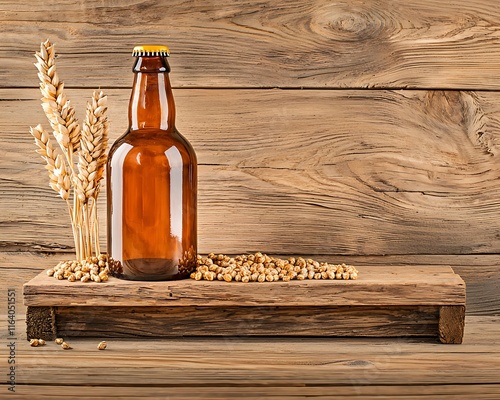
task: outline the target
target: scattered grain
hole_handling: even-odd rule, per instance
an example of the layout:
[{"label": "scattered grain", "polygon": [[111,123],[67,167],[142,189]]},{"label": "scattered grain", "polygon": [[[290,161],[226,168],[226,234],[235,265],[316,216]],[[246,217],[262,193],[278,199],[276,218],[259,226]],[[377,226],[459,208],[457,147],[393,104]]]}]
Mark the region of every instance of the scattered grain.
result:
[{"label": "scattered grain", "polygon": [[107,345],[107,342],[105,341],[101,341],[98,345],[98,347],[97,345],[98,350],[102,350],[106,349]]}]

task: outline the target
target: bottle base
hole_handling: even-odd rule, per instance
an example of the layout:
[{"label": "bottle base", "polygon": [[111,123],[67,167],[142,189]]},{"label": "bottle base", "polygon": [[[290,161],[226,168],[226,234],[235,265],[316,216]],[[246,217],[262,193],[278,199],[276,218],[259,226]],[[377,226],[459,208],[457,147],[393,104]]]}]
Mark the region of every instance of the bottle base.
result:
[{"label": "bottle base", "polygon": [[124,260],[121,264],[121,272],[115,276],[121,279],[139,281],[161,281],[185,279],[189,277],[190,273],[194,271],[195,267],[193,266],[190,271],[179,271],[179,264],[178,260],[155,258],[141,258],[139,259]]},{"label": "bottle base", "polygon": [[123,275],[117,277],[120,279],[134,281],[169,281],[180,280],[189,278],[189,274],[175,274],[177,275],[165,276],[143,276]]}]

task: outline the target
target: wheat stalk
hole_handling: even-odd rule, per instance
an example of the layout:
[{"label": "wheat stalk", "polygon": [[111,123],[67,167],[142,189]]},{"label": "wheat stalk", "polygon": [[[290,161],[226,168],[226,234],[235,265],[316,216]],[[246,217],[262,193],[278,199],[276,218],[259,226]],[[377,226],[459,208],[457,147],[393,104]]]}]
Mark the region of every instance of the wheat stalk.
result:
[{"label": "wheat stalk", "polygon": [[91,248],[91,242],[95,244],[96,253],[100,253],[97,212],[97,199],[99,191],[107,156],[105,152],[108,144],[108,123],[106,114],[107,108],[107,98],[102,91],[98,92],[94,91],[92,101],[87,104],[86,116],[83,125],[79,155],[78,168],[78,174],[74,176],[74,185],[76,194],[82,205],[82,213],[83,221],[82,226],[86,229],[84,236],[88,240],[82,244],[86,249]]},{"label": "wheat stalk", "polygon": [[54,137],[68,160],[70,167],[73,167],[72,154],[78,150],[80,142],[80,127],[75,116],[75,110],[71,105],[64,92],[64,83],[60,81],[56,70],[55,59],[55,50],[53,45],[47,40],[41,44],[40,51],[35,53],[37,61],[35,65],[38,70],[38,76],[40,80],[40,90],[42,94],[42,107],[46,115],[53,130]]},{"label": "wheat stalk", "polygon": [[[60,81],[56,70],[54,46],[47,40],[41,44],[40,51],[35,53],[36,63],[42,96],[42,107],[53,130],[53,135],[61,150],[52,147],[48,133],[39,125],[29,129],[38,147],[37,151],[46,162],[46,168],[49,174],[51,188],[57,192],[67,203],[73,230],[77,260],[82,261],[92,256],[92,245],[94,243],[96,254],[100,255],[97,210],[97,199],[105,165],[107,160],[106,151],[108,143],[107,97],[101,92],[94,92],[91,103],[88,103],[85,121],[81,129],[75,116],[75,112],[64,92],[64,84]],[[75,169],[73,154],[78,155],[78,165]],[[71,189],[73,189],[73,207],[70,202]]]},{"label": "wheat stalk", "polygon": [[[49,135],[40,124],[35,127],[30,127],[30,132],[33,137],[38,148],[36,151],[46,162],[45,168],[47,169],[50,179],[49,184],[52,189],[57,192],[62,199],[66,201],[71,220],[72,228],[76,245],[77,232],[73,217],[73,212],[69,200],[71,189],[71,183],[70,174],[66,166],[65,160],[61,153],[54,149],[50,141]],[[80,247],[77,244],[76,250],[78,255]]]}]

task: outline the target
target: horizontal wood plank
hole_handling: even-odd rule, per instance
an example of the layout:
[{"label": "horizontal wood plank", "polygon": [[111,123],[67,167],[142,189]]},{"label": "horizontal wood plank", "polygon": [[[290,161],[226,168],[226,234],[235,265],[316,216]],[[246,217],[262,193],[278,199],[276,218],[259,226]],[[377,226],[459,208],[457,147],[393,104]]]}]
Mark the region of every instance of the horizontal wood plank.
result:
[{"label": "horizontal wood plank", "polygon": [[[110,399],[129,400],[145,399],[154,400],[165,400],[167,395],[169,399],[201,399],[205,400],[236,399],[256,400],[265,399],[281,400],[286,399],[314,399],[318,400],[339,399],[377,400],[381,398],[393,400],[423,399],[454,400],[467,397],[479,400],[497,400],[500,393],[500,384],[457,385],[408,385],[362,386],[355,385],[328,387],[216,387],[209,386],[201,387],[133,387],[97,386],[66,386],[54,384],[48,387],[41,385],[23,385],[17,388],[17,392],[10,394],[10,398],[18,400],[32,400],[36,396],[37,400],[69,399],[82,400]],[[4,385],[0,385],[0,390],[7,390]]]},{"label": "horizontal wood plank", "polygon": [[214,306],[275,306],[282,305],[305,306],[338,306],[453,305],[465,305],[465,282],[448,267],[415,267],[410,269],[403,266],[395,266],[385,269],[379,267],[359,266],[359,278],[355,280],[311,280],[283,282],[245,283],[217,281],[196,281],[189,279],[177,281],[142,282],[124,280],[111,277],[108,281],[98,284],[94,283],[70,282],[49,277],[43,272],[23,286],[24,304],[30,306]]},{"label": "horizontal wood plank", "polygon": [[[499,140],[500,94],[494,93],[403,91],[347,91],[219,90],[183,90],[175,92],[179,112],[178,127],[195,146],[199,162],[199,251],[233,253],[264,251],[270,253],[329,254],[447,254],[500,253],[500,193],[497,188],[500,177]],[[0,92],[1,103],[0,120],[7,121],[0,134],[2,162],[0,173],[0,245],[5,249],[67,249],[72,247],[71,230],[64,204],[49,187],[42,161],[35,153],[27,127],[44,121],[36,90],[4,90]],[[129,90],[110,90],[110,115],[113,140],[124,131]],[[90,90],[68,91],[81,113]],[[104,192],[100,202],[101,236],[104,243]]]},{"label": "horizontal wood plank", "polygon": [[[343,262],[357,266],[368,265],[376,265],[382,269],[394,265],[405,265],[409,268],[425,265],[442,266],[452,264],[454,271],[463,278],[467,286],[467,315],[500,315],[500,299],[498,295],[500,288],[500,261],[498,255],[488,255],[434,256],[426,255],[378,256],[363,256],[313,255],[319,260],[334,263],[339,263]],[[21,316],[27,310],[21,301],[22,285],[33,278],[43,270],[53,266],[58,262],[70,257],[69,253],[51,253],[11,252],[0,252],[0,271],[6,279],[0,283],[0,300],[2,293],[6,293],[7,287],[14,288],[19,295],[18,310]]]},{"label": "horizontal wood plank", "polygon": [[[111,338],[122,337],[135,338],[209,336],[274,336],[355,337],[438,337],[439,308],[435,306],[403,307],[349,307],[343,306],[299,307],[284,305],[269,307],[239,307],[235,306],[217,307],[198,306],[180,307],[54,307],[57,337],[107,337]],[[48,338],[55,339],[47,329],[43,334]],[[42,337],[41,333],[29,337]]]},{"label": "horizontal wood plank", "polygon": [[[464,332],[464,344],[460,346],[442,346],[437,339],[433,338],[417,337],[401,337],[397,339],[379,338],[331,338],[332,342],[343,343],[359,343],[364,345],[368,343],[375,347],[382,346],[391,345],[395,346],[403,343],[412,344],[431,344],[436,346],[431,349],[437,353],[464,353],[464,346],[468,352],[474,351],[479,353],[487,351],[498,343],[498,323],[500,316],[472,316],[466,316],[466,322]],[[220,338],[206,338],[199,337],[195,338],[176,338],[162,339],[150,338],[150,340],[146,340],[126,338],[118,338],[113,342],[140,343],[145,344],[155,342],[160,342],[173,340],[178,342],[181,348],[188,349],[193,342],[202,341],[220,340]],[[22,348],[28,339],[26,335],[26,315],[20,315],[16,320],[16,327],[17,339],[20,341]],[[251,343],[262,341],[262,338],[244,338],[236,336],[227,336],[228,343],[234,340],[242,340]],[[352,355],[363,353],[363,348],[352,347]],[[291,338],[277,337],[272,340],[276,343],[285,342]],[[8,331],[4,330],[0,332],[0,339],[7,340],[8,336]],[[290,339],[303,341],[314,340],[314,338],[294,338]],[[91,343],[96,339],[82,338],[82,342],[90,341]],[[42,352],[48,348],[38,347]],[[423,352],[431,351],[427,348],[423,348]],[[320,340],[316,344],[319,348]],[[54,346],[50,342],[48,346]],[[73,337],[72,341],[77,339]]]},{"label": "horizontal wood plank", "polygon": [[[205,382],[225,386],[310,386],[365,385],[375,381],[387,385],[394,381],[405,381],[415,385],[451,383],[478,384],[497,383],[500,354],[494,353],[440,354],[438,358],[435,353],[421,353],[416,347],[411,354],[398,354],[392,357],[376,352],[354,356],[347,350],[338,350],[321,355],[318,351],[284,354],[272,352],[266,356],[260,350],[249,356],[249,347],[233,344],[233,351],[242,350],[242,355],[228,355],[228,350],[220,350],[215,353],[194,346],[197,352],[185,354],[175,351],[166,352],[158,349],[146,353],[122,350],[120,354],[96,356],[96,342],[83,346],[78,351],[74,346],[82,342],[72,341],[74,350],[62,355],[63,350],[52,350],[52,355],[57,351],[58,362],[49,363],[50,351],[37,358],[27,351],[19,352],[21,365],[26,374],[19,378],[20,385],[30,380],[35,384],[52,384],[56,375],[70,385],[81,384],[86,376],[99,376],[112,368],[115,375],[107,379],[107,383],[114,382],[116,386],[125,382],[129,385],[136,382],[146,386],[163,386],[173,382],[186,386],[199,385]],[[322,347],[338,347],[323,338]],[[205,343],[206,346],[225,346],[224,342]],[[285,347],[306,347],[293,343],[284,343]],[[166,349],[172,348],[162,343],[154,343]],[[416,357],[419,366],[411,369]],[[259,346],[261,342],[255,342],[253,346]],[[170,373],[165,377],[166,369]]]},{"label": "horizontal wood plank", "polygon": [[0,75],[0,86],[33,87],[37,85],[32,56],[40,41],[48,37],[58,46],[61,77],[67,84],[82,87],[126,87],[130,85],[131,45],[152,42],[162,42],[171,46],[174,85],[185,87],[264,87],[371,88],[375,87],[499,89],[500,61],[500,13],[495,0],[480,0],[453,2],[436,2],[432,0],[411,0],[395,4],[390,0],[370,0],[340,1],[264,0],[256,2],[239,2],[211,0],[202,2],[123,0],[106,3],[96,0],[77,2],[70,0],[23,2],[8,0],[1,3],[0,21],[2,69]]},{"label": "horizontal wood plank", "polygon": [[[31,348],[27,342],[18,342],[17,354],[19,368],[18,385],[44,385],[62,381],[67,385],[86,385],[98,376],[106,376],[105,382],[95,381],[94,385],[118,386],[171,387],[208,386],[221,387],[319,387],[396,385],[403,382],[406,386],[425,385],[498,385],[500,362],[500,325],[498,317],[468,317],[464,345],[447,347],[425,339],[330,339],[326,338],[306,339],[258,339],[231,337],[208,339],[128,340],[124,339],[108,340],[108,348],[100,353],[96,347],[99,339],[73,339],[68,341],[74,348],[70,351],[63,350],[52,342],[43,347]],[[106,374],[111,368],[114,374]]]},{"label": "horizontal wood plank", "polygon": [[[212,339],[129,340],[125,339],[70,339],[73,350],[65,351],[51,341],[45,347],[31,348],[21,335],[25,328],[23,318],[18,318],[17,325],[21,337],[17,344],[18,380],[16,390],[18,398],[31,400],[34,394],[41,394],[35,398],[61,398],[71,390],[76,390],[71,398],[99,398],[108,393],[120,398],[126,393],[132,398],[153,398],[160,393],[175,397],[193,398],[193,386],[207,398],[245,398],[245,393],[264,396],[297,395],[331,398],[334,394],[370,399],[381,397],[400,399],[408,398],[451,399],[461,394],[474,394],[474,398],[496,399],[498,384],[500,322],[498,317],[467,317],[464,344],[459,346],[443,346],[427,339],[411,338],[387,339],[258,339],[231,337]],[[107,340],[108,348],[101,353],[96,348],[98,340]],[[104,375],[108,377],[104,383],[95,377]],[[167,380],[164,370],[172,371]],[[5,331],[1,330],[0,337],[5,340]],[[112,367],[114,374],[106,374]]]}]

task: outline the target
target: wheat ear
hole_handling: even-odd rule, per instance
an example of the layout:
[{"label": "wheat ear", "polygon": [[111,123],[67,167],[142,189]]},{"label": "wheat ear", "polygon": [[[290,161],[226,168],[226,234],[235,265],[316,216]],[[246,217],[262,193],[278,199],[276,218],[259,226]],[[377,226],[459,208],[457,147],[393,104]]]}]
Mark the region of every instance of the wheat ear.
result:
[{"label": "wheat ear", "polygon": [[67,201],[69,199],[71,187],[70,175],[66,168],[66,165],[62,155],[59,153],[52,147],[48,133],[39,124],[35,127],[30,127],[30,132],[35,139],[35,142],[38,148],[36,151],[46,162],[45,168],[48,170],[50,180],[49,184],[52,189],[58,193],[60,197]]},{"label": "wheat ear", "polygon": [[106,113],[107,96],[100,92],[94,91],[92,101],[87,104],[86,117],[83,126],[81,138],[81,146],[79,154],[78,171],[75,181],[76,192],[80,200],[85,203],[91,198],[96,199],[99,192],[100,182],[102,179],[107,156],[105,152],[108,144],[108,125]]},{"label": "wheat ear", "polygon": [[47,40],[41,44],[40,51],[35,53],[37,61],[35,65],[38,70],[38,76],[40,80],[40,88],[42,95],[42,107],[46,115],[53,130],[53,134],[66,157],[71,169],[73,166],[72,155],[79,148],[80,142],[80,127],[75,116],[75,110],[71,105],[64,92],[64,84],[60,81],[56,70],[55,59],[55,50],[53,45]]}]

